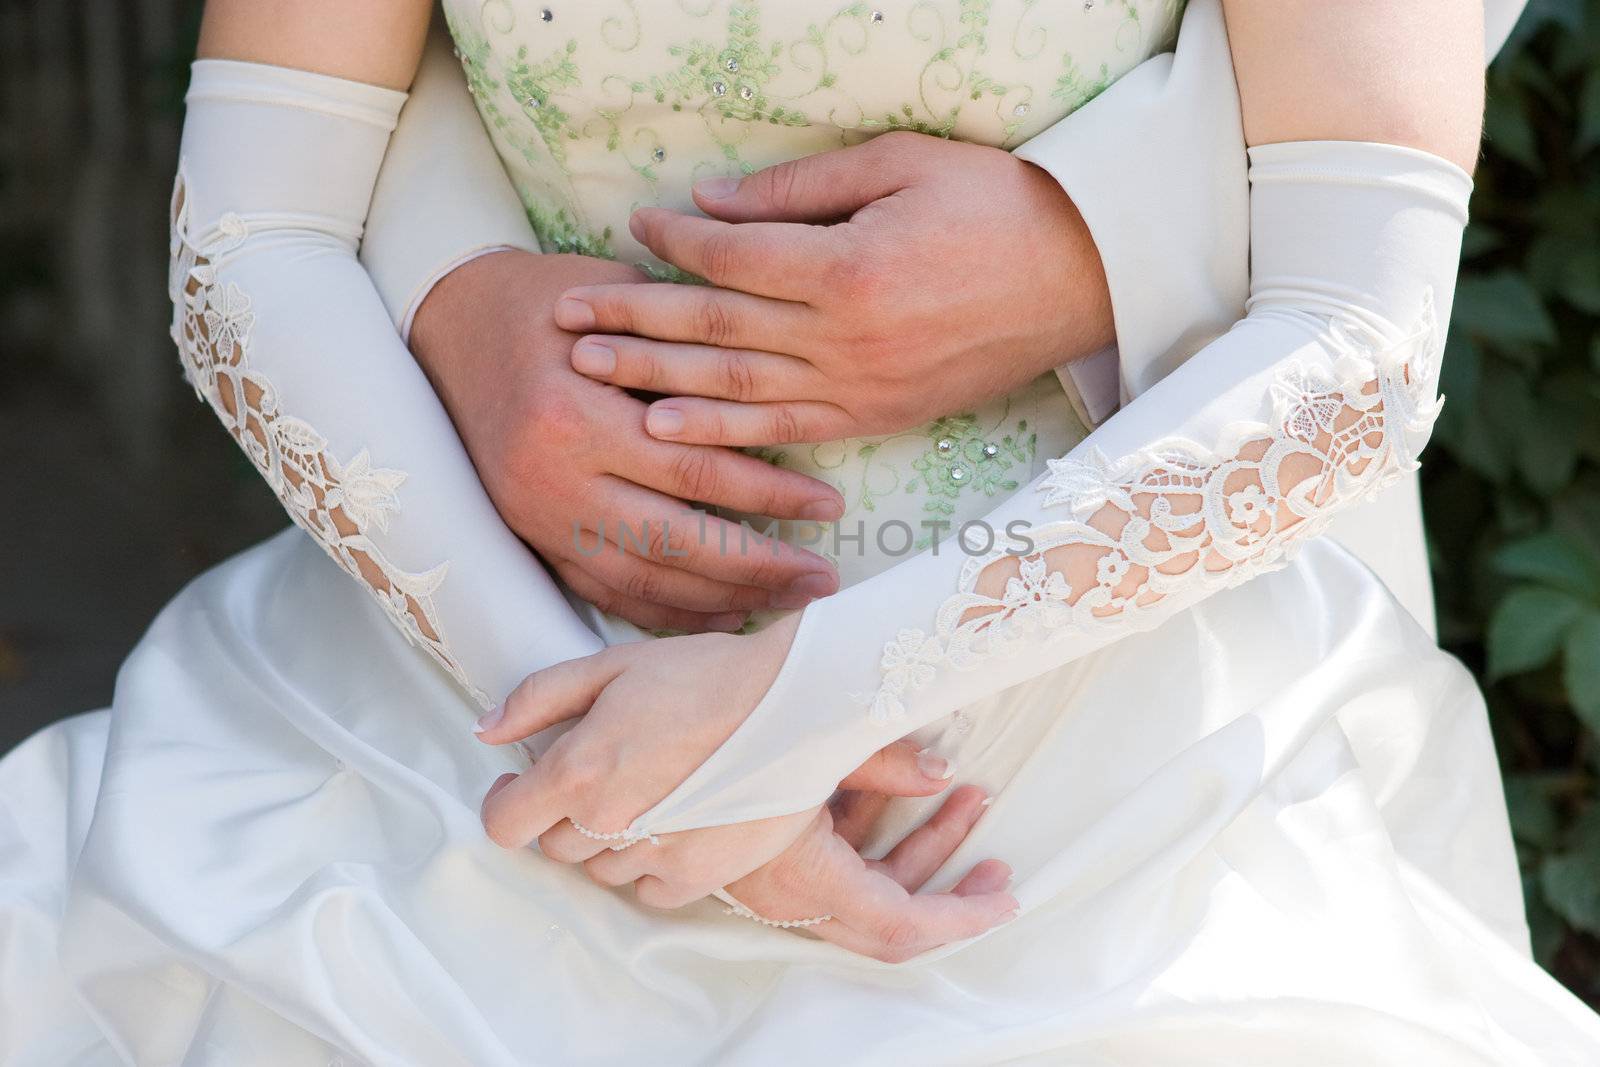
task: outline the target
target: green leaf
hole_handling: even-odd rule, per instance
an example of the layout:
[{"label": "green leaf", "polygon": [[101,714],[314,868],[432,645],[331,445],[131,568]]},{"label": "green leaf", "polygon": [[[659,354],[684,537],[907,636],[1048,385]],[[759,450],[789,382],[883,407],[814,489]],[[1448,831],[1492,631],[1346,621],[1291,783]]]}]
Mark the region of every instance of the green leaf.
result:
[{"label": "green leaf", "polygon": [[1564,854],[1547,858],[1540,868],[1540,885],[1546,902],[1573,926],[1600,935],[1600,804],[1591,803],[1579,819],[1572,835],[1570,847]]},{"label": "green leaf", "polygon": [[1600,935],[1600,846],[1548,858],[1540,869],[1540,883],[1545,899],[1554,910],[1575,927]]},{"label": "green leaf", "polygon": [[1600,605],[1600,562],[1586,546],[1561,534],[1545,532],[1511,543],[1495,554],[1493,564],[1498,572],[1509,577],[1537,581],[1568,592],[1593,605]]},{"label": "green leaf", "polygon": [[1525,586],[1514,590],[1499,602],[1490,621],[1487,638],[1488,650],[1488,677],[1492,680],[1542,667],[1554,658],[1569,627],[1589,610],[1584,603],[1566,592],[1537,586]]},{"label": "green leaf", "polygon": [[1504,784],[1508,812],[1514,836],[1517,840],[1544,849],[1556,847],[1560,830],[1560,821],[1551,787],[1551,775],[1521,774],[1505,776]]},{"label": "green leaf", "polygon": [[[1569,698],[1574,708],[1590,731],[1600,737],[1600,612],[1592,612],[1567,631],[1565,644],[1563,677]],[[1600,840],[1595,847],[1600,851]]]},{"label": "green leaf", "polygon": [[1466,277],[1458,284],[1453,317],[1457,325],[1522,362],[1537,362],[1526,350],[1528,346],[1552,346],[1557,339],[1554,323],[1539,296],[1527,279],[1510,271],[1504,270],[1491,275]]}]

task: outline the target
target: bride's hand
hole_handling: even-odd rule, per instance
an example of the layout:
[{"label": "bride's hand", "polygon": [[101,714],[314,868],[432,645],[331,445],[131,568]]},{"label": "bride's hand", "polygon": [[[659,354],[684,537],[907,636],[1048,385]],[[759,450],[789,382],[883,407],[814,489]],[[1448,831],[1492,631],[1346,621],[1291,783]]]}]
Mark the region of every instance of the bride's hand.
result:
[{"label": "bride's hand", "polygon": [[[781,817],[673,834],[613,852],[626,828],[691,774],[738,726],[760,700],[783,662],[798,619],[792,616],[751,637],[705,634],[624,645],[535,673],[481,723],[480,738],[491,744],[514,743],[561,721],[582,717],[532,768],[496,782],[482,808],[488,836],[506,848],[524,847],[536,838],[546,856],[565,862],[584,862],[592,875],[607,884],[635,883],[642,903],[678,907],[726,886],[749,907],[770,918],[795,918],[794,908],[837,917],[816,931],[850,948],[891,959],[982,932],[1005,918],[1017,906],[995,881],[1004,865],[979,864],[950,895],[910,895],[965,837],[982,796],[960,790],[933,820],[877,865],[867,865],[833,829],[830,812],[816,809]],[[946,786],[945,771],[891,745],[880,761],[862,768],[844,787],[929,796]],[[859,813],[846,824],[861,826]]]},{"label": "bride's hand", "polygon": [[[588,657],[561,663],[529,675],[500,706],[482,717],[475,728],[483,741],[496,745],[518,742],[560,722],[578,720],[536,763],[485,802],[484,823],[491,838],[504,847],[523,847],[537,837],[547,854],[570,859],[555,843],[575,825],[612,841],[681,783],[735,731],[768,691],[786,656],[800,616],[783,617],[754,636],[710,633],[615,645]],[[808,817],[771,820],[764,852],[717,871],[711,889],[737,879],[778,854],[802,832]],[[556,838],[545,836],[559,826]]]},{"label": "bride's hand", "polygon": [[556,306],[556,322],[569,331],[587,333],[572,348],[572,366],[597,380],[667,395],[650,407],[647,428],[661,441],[765,445],[896,432],[1009,392],[1055,366],[1103,347],[1112,340],[1109,294],[1094,243],[1070,199],[1049,174],[1001,150],[908,133],[889,133],[857,146],[779,164],[741,179],[710,179],[697,184],[694,197],[709,219],[653,208],[636,211],[629,228],[653,253],[715,285],[589,286],[568,290]]}]

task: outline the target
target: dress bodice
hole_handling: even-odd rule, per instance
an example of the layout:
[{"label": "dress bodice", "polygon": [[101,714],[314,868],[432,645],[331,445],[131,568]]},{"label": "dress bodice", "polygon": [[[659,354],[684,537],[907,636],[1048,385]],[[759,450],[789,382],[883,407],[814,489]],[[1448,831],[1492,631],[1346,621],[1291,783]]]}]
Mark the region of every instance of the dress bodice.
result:
[{"label": "dress bodice", "polygon": [[[1014,147],[1070,113],[1172,40],[1183,0],[767,0],[446,0],[444,5],[472,93],[545,251],[582,253],[635,263],[655,277],[675,281],[678,272],[650,256],[627,232],[628,214],[647,204],[692,211],[689,186],[702,177],[748,173],[776,162],[850,145],[887,130],[906,129],[1006,148]],[[844,493],[848,508],[838,544],[825,537],[816,548],[838,561],[847,585],[886,566],[907,539],[899,529],[878,544],[883,525],[895,520],[912,528],[911,551],[942,535],[940,524],[978,519],[1081,438],[1083,432],[1053,376],[999,400],[892,437],[760,450],[769,460],[829,481]]]}]

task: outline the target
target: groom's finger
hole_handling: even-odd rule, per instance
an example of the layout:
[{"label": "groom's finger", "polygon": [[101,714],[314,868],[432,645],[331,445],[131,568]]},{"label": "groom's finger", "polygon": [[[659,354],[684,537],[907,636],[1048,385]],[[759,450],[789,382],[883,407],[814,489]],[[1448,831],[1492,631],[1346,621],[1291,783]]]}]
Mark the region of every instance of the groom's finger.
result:
[{"label": "groom's finger", "polygon": [[557,325],[573,333],[629,334],[658,340],[767,351],[783,351],[810,328],[816,313],[805,305],[707,286],[658,283],[575,287],[557,299],[553,314]]},{"label": "groom's finger", "polygon": [[654,207],[638,209],[629,220],[630,233],[659,258],[719,286],[757,295],[797,301],[814,290],[818,279],[825,278],[842,266],[843,242],[826,228],[788,223],[764,223],[740,225]]},{"label": "groom's finger", "polygon": [[655,438],[683,443],[740,447],[827,441],[839,439],[848,433],[851,421],[847,412],[832,403],[813,401],[786,401],[747,404],[689,396],[678,396],[651,404],[646,419],[646,430]]},{"label": "groom's finger", "polygon": [[589,377],[623,387],[667,395],[690,395],[748,402],[780,400],[815,395],[821,375],[812,365],[795,356],[683,343],[662,342],[623,335],[589,335],[577,341],[570,356],[573,369]]},{"label": "groom's finger", "polygon": [[593,576],[571,563],[552,559],[549,565],[575,594],[605,614],[616,616],[647,630],[674,630],[689,633],[718,632],[734,632],[741,628],[749,617],[745,611],[727,611],[708,614],[660,604],[635,598]]},{"label": "groom's finger", "polygon": [[846,218],[861,207],[901,190],[917,175],[922,145],[912,134],[888,134],[863,144],[816,154],[773,165],[741,178],[708,178],[694,184],[693,194],[696,205],[709,215],[730,222],[777,221],[824,223]]}]

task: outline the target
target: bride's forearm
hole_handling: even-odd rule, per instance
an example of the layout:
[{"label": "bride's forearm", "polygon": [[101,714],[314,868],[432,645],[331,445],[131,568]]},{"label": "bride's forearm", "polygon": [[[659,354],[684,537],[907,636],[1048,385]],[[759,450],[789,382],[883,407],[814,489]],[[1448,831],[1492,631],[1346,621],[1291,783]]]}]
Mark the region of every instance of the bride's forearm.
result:
[{"label": "bride's forearm", "polygon": [[[281,22],[270,57],[287,66],[209,58],[196,64],[189,95],[173,221],[174,333],[191,380],[294,517],[355,580],[368,587],[408,640],[424,647],[482,702],[508,687],[533,661],[553,662],[594,651],[600,643],[574,619],[542,612],[540,606],[566,603],[540,565],[500,522],[440,404],[398,337],[355,253],[380,163],[404,96],[390,88],[307,71],[320,53],[295,51],[296,33],[317,36],[319,4],[299,22]],[[362,24],[362,32],[409,46],[427,20],[427,4],[419,13],[391,4]],[[215,3],[208,13],[207,49],[229,55],[229,28],[243,4]],[[356,65],[361,74],[398,73],[403,61],[387,69],[379,61]],[[354,55],[364,54],[354,35],[346,39]]]},{"label": "bride's forearm", "polygon": [[[1282,565],[1294,548],[1337,513],[1411,469],[1432,428],[1440,356],[1471,182],[1458,166],[1416,146],[1324,139],[1252,147],[1252,291],[1247,317],[1110,421],[1030,488],[990,515],[978,537],[908,561],[807,610],[779,678],[747,722],[691,780],[633,827],[650,833],[786,811],[827,787],[824,780],[859,751],[1161,621],[1226,587]],[[1383,138],[1432,106],[1402,98],[1389,110],[1368,106],[1369,125],[1336,130],[1350,138]],[[1352,91],[1340,81],[1366,76],[1393,95],[1415,92],[1403,79],[1333,65],[1334,79],[1301,79],[1327,93]],[[1456,126],[1444,121],[1425,144],[1460,156]],[[1461,90],[1451,108],[1475,116],[1475,94]],[[1303,72],[1321,56],[1314,47],[1289,63]],[[1279,48],[1295,39],[1281,24],[1273,38]],[[1316,96],[1309,91],[1298,114],[1314,114]],[[1451,63],[1476,63],[1470,48]],[[1292,137],[1297,126],[1265,127]]]}]

